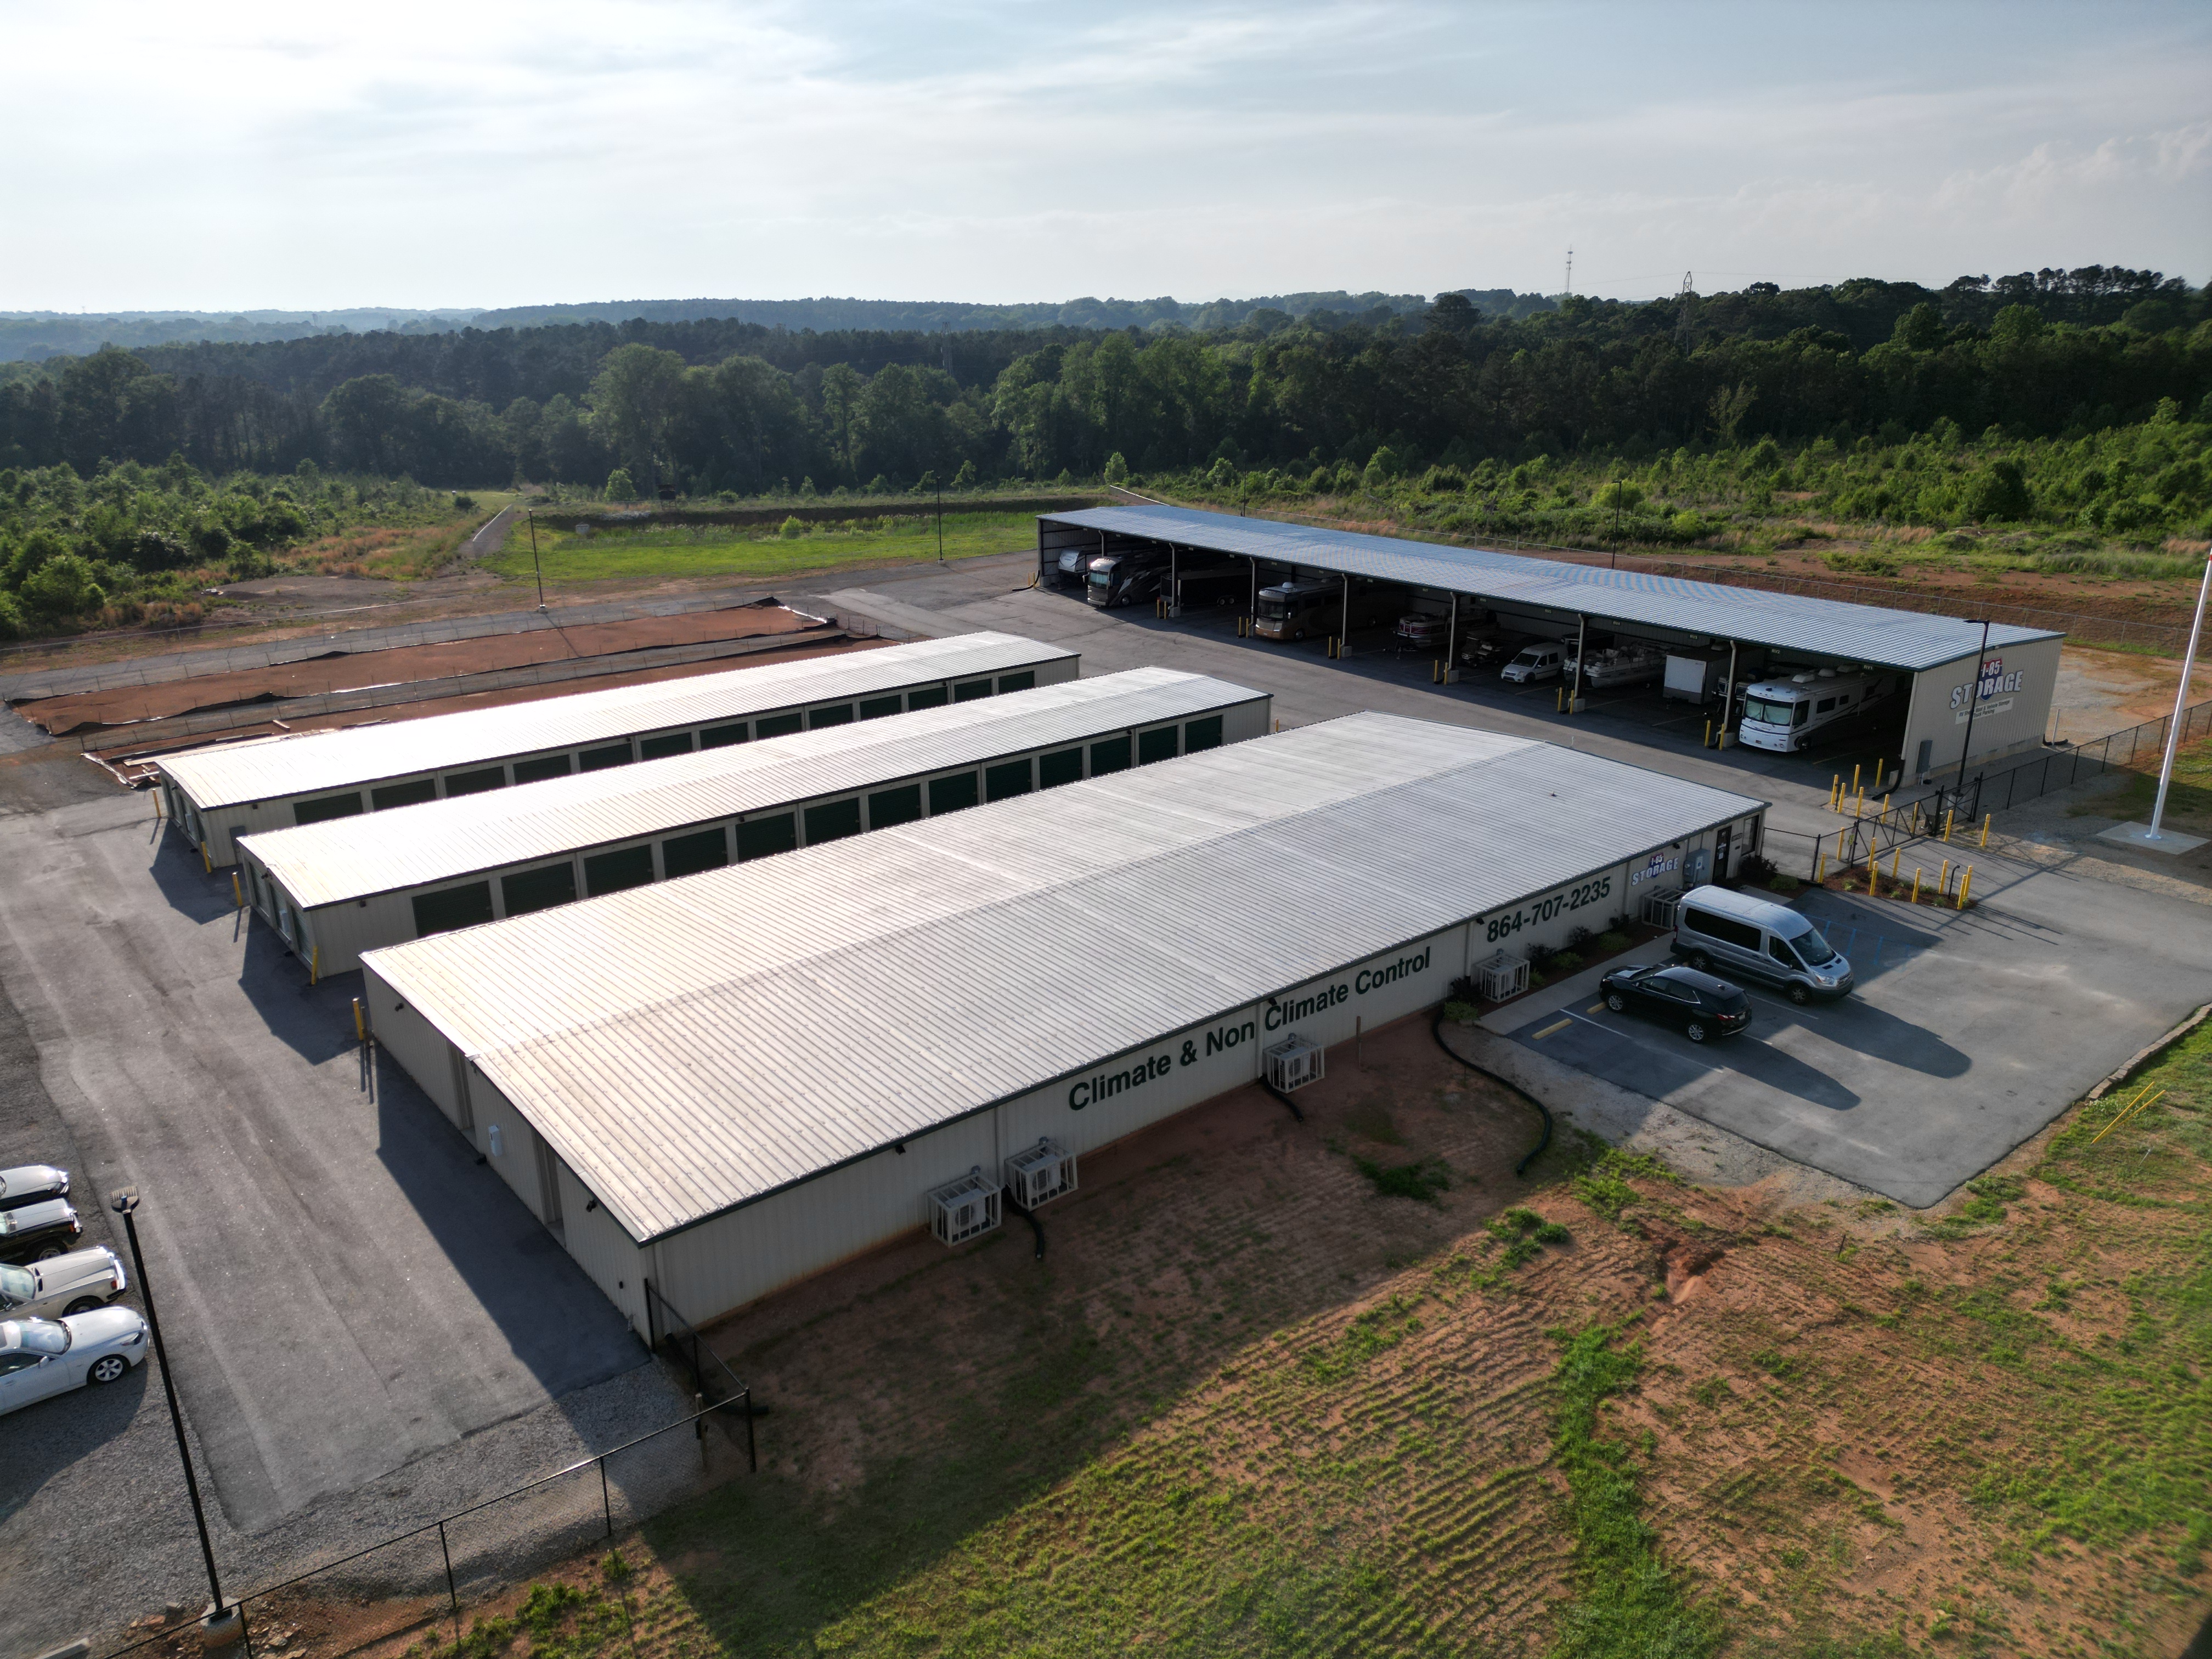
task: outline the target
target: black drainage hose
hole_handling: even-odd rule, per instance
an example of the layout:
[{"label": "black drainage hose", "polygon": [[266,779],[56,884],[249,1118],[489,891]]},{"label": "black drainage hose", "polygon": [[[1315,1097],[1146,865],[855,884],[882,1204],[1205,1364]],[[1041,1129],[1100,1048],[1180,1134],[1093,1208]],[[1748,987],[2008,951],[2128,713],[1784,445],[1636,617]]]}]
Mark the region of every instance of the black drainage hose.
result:
[{"label": "black drainage hose", "polygon": [[1005,1200],[1006,1206],[1028,1221],[1035,1236],[1035,1259],[1041,1261],[1045,1258],[1045,1237],[1041,1224],[1033,1210],[1023,1206],[1008,1195]]},{"label": "black drainage hose", "polygon": [[1296,1120],[1303,1123],[1304,1120],[1303,1111],[1290,1096],[1277,1087],[1263,1075],[1259,1080],[1266,1090],[1286,1107]]},{"label": "black drainage hose", "polygon": [[1443,1012],[1440,1006],[1432,1020],[1432,1037],[1443,1052],[1474,1073],[1501,1085],[1534,1107],[1542,1118],[1542,1132],[1537,1146],[1514,1168],[1516,1177],[1524,1176],[1528,1167],[1547,1149],[1553,1133],[1553,1118],[1546,1104],[1509,1079],[1468,1059],[1449,1046],[1443,1037]]}]

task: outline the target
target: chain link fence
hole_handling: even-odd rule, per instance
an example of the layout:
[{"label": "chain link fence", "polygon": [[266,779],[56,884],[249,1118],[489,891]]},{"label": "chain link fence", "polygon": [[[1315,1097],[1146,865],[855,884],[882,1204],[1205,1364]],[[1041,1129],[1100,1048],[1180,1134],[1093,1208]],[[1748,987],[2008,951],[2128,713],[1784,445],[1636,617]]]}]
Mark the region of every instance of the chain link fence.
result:
[{"label": "chain link fence", "polygon": [[[245,1659],[278,1652],[301,1625],[342,1626],[346,1650],[415,1632],[459,1641],[469,1611],[536,1574],[628,1533],[654,1515],[705,1492],[746,1468],[743,1452],[723,1433],[708,1433],[709,1419],[750,1413],[750,1393],[737,1396],[505,1493],[231,1601],[241,1617],[242,1639],[228,1650]],[[105,1659],[140,1652],[149,1656],[165,1643],[197,1652],[199,1629],[186,1620],[97,1651]]]}]

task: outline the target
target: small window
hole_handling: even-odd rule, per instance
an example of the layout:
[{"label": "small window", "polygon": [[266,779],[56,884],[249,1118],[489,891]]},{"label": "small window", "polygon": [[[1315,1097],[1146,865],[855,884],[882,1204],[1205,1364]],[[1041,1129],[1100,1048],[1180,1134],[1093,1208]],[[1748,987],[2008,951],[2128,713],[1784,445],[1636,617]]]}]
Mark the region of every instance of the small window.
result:
[{"label": "small window", "polygon": [[1836,698],[1832,697],[1820,700],[1814,706],[1814,712],[1828,712],[1836,706]]},{"label": "small window", "polygon": [[653,878],[651,844],[641,844],[587,856],[583,860],[586,890],[594,896],[651,884]]},{"label": "small window", "polygon": [[1044,755],[1037,759],[1039,787],[1047,789],[1079,781],[1083,777],[1083,752],[1079,747]]},{"label": "small window", "polygon": [[436,782],[433,777],[413,781],[376,787],[371,790],[372,810],[383,811],[437,799]]},{"label": "small window", "polygon": [[656,735],[641,739],[639,745],[640,758],[648,761],[693,751],[693,738],[689,732]]},{"label": "small window", "polygon": [[303,825],[359,814],[362,810],[362,798],[357,791],[296,802],[294,807],[295,823]]},{"label": "small window", "polygon": [[572,902],[577,897],[574,864],[566,861],[501,878],[501,894],[507,916],[514,917]]},{"label": "small window", "polygon": [[579,758],[580,770],[586,773],[623,766],[632,763],[635,757],[630,744],[626,740],[619,744],[581,751]]},{"label": "small window", "polygon": [[1768,956],[1777,963],[1790,969],[1796,969],[1802,966],[1789,943],[1777,937],[1769,937],[1766,947]]},{"label": "small window", "polygon": [[901,698],[895,694],[889,696],[864,700],[859,704],[859,718],[863,721],[896,714],[901,712]]},{"label": "small window", "polygon": [[1138,764],[1146,765],[1176,757],[1178,751],[1178,732],[1176,726],[1168,726],[1140,732],[1138,740]]},{"label": "small window", "polygon": [[915,689],[908,695],[907,706],[910,711],[947,705],[950,695],[943,685]]},{"label": "small window", "polygon": [[494,767],[469,772],[447,775],[444,781],[445,797],[451,799],[499,789],[507,786],[507,777],[504,767]]},{"label": "small window", "polygon": [[1127,735],[1094,743],[1091,748],[1091,775],[1096,777],[1128,769],[1131,764],[1131,739]]},{"label": "small window", "polygon": [[915,784],[873,793],[868,797],[868,823],[871,829],[878,830],[916,821],[922,817],[921,785]]},{"label": "small window", "polygon": [[1760,929],[1734,919],[1701,909],[1692,909],[1685,911],[1685,918],[1692,929],[1706,936],[1757,952],[1762,949],[1763,939]]},{"label": "small window", "polygon": [[726,832],[719,828],[669,839],[661,843],[663,868],[668,879],[726,866],[728,860]]},{"label": "small window", "polygon": [[706,729],[700,733],[700,747],[703,750],[743,744],[748,740],[748,726],[743,722]]},{"label": "small window", "polygon": [[1030,760],[1025,758],[987,768],[985,775],[985,792],[987,800],[994,801],[1030,793],[1032,787],[1032,771]]},{"label": "small window", "polygon": [[805,808],[805,840],[810,846],[858,835],[861,832],[861,805],[858,797]]},{"label": "small window", "polygon": [[993,694],[992,682],[986,679],[954,685],[952,696],[954,702],[963,702],[985,698]]},{"label": "small window", "polygon": [[932,780],[928,786],[930,814],[933,817],[970,807],[978,803],[977,775],[969,772]]},{"label": "small window", "polygon": [[997,690],[1000,695],[1034,689],[1036,683],[1035,671],[1023,671],[1018,672],[1000,676],[997,682]]},{"label": "small window", "polygon": [[854,717],[853,705],[846,704],[817,708],[812,711],[809,717],[810,728],[817,729],[852,723]]},{"label": "small window", "polygon": [[412,906],[416,937],[426,937],[440,933],[489,922],[494,919],[490,888],[489,881],[413,896]]},{"label": "small window", "polygon": [[789,852],[796,847],[796,815],[787,813],[772,817],[748,820],[737,825],[737,855],[740,861]]},{"label": "small window", "polygon": [[514,781],[520,785],[568,775],[571,770],[569,757],[565,754],[543,757],[516,762],[514,767]]},{"label": "small window", "polygon": [[756,723],[757,738],[763,739],[797,732],[802,729],[802,716],[798,711],[761,718]]},{"label": "small window", "polygon": [[1185,753],[1195,753],[1220,747],[1223,742],[1223,719],[1219,714],[1187,722],[1183,729],[1183,748]]}]

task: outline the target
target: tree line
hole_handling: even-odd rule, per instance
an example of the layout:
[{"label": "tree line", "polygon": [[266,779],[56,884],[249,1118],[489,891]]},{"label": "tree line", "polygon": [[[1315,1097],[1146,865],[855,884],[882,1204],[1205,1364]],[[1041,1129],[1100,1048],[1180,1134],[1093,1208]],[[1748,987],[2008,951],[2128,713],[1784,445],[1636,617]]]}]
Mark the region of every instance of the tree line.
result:
[{"label": "tree line", "polygon": [[2048,437],[2140,423],[2165,399],[2193,412],[2212,390],[2207,293],[2156,273],[2092,267],[1959,281],[1941,290],[1870,280],[1787,292],[1771,285],[1642,304],[1567,298],[1552,311],[1515,319],[1447,294],[1421,313],[1340,324],[1261,309],[1233,329],[808,333],[711,319],[115,349],[15,373],[0,389],[0,465],[97,471],[103,461],[165,465],[173,455],[203,472],[290,472],[301,464],[452,487],[524,478],[598,489],[619,468],[644,492],[665,486],[690,495],[909,487],[915,479],[1102,477],[1112,460],[1140,475],[1207,467],[1363,467],[1383,449],[1410,471],[1601,451],[1636,458],[1685,447],[1902,439],[1946,421],[1966,432]]}]

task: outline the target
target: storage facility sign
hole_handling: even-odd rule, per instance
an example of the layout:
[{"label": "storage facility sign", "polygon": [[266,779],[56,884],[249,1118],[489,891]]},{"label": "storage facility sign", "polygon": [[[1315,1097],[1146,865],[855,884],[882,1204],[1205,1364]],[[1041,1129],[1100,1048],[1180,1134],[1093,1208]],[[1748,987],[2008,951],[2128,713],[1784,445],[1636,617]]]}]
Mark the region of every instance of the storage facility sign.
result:
[{"label": "storage facility sign", "polygon": [[2028,671],[2022,669],[2006,670],[2002,657],[1991,657],[1982,662],[1978,682],[1964,683],[1952,689],[1949,705],[1954,712],[1954,724],[1965,724],[1970,714],[1979,719],[2008,711],[2014,705],[2014,695],[2024,689]]}]

